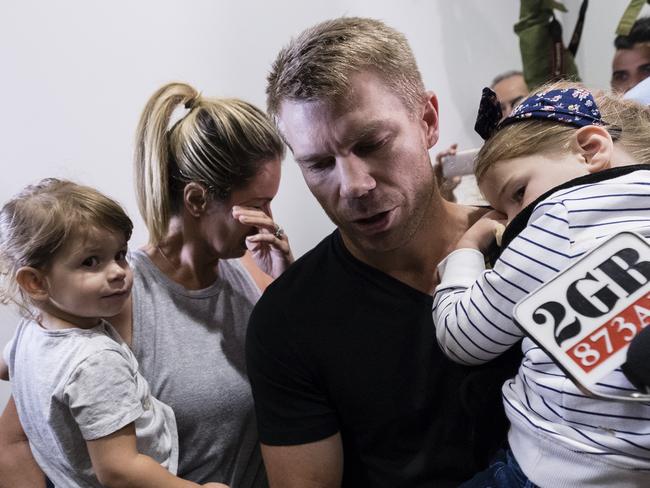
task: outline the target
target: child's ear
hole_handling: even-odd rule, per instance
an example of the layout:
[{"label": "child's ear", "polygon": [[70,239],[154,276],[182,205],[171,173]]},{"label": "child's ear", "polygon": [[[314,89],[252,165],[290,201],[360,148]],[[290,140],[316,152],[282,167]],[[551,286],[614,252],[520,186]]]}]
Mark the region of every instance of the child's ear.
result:
[{"label": "child's ear", "polygon": [[205,210],[208,202],[208,193],[205,187],[199,183],[195,182],[190,182],[185,185],[183,193],[183,202],[185,207],[190,214],[195,217],[199,217]]},{"label": "child's ear", "polygon": [[17,271],[16,280],[21,290],[33,300],[38,302],[46,300],[49,296],[45,275],[38,269],[26,266],[21,268]]},{"label": "child's ear", "polygon": [[585,159],[588,171],[594,173],[610,168],[614,148],[612,138],[606,129],[601,126],[593,125],[589,125],[576,130],[576,140],[579,151]]}]

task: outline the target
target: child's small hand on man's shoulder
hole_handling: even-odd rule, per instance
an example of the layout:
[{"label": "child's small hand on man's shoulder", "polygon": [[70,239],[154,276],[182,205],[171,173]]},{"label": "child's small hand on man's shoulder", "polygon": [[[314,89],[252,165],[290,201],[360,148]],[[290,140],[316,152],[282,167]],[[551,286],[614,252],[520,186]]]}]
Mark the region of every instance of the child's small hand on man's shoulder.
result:
[{"label": "child's small hand on man's shoulder", "polygon": [[495,239],[499,238],[505,228],[507,221],[507,216],[495,210],[486,213],[469,228],[457,243],[456,249],[475,249],[485,253],[489,246]]}]

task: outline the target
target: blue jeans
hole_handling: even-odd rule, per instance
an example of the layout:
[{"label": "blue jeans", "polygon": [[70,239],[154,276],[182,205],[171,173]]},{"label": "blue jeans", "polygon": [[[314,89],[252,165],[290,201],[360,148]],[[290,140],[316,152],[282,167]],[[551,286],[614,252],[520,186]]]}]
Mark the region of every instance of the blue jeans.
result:
[{"label": "blue jeans", "polygon": [[535,484],[530,481],[522,471],[511,450],[508,449],[499,451],[488,468],[477,474],[471,479],[460,485],[459,488],[539,488]]}]

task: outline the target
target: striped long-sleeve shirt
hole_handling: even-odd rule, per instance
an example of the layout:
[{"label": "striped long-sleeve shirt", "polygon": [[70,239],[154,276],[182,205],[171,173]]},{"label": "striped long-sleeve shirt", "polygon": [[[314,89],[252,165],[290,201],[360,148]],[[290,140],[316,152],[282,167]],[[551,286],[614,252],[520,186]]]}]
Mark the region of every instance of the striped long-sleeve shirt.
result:
[{"label": "striped long-sleeve shirt", "polygon": [[[521,339],[523,333],[513,322],[512,313],[515,304],[608,237],[624,230],[650,237],[650,170],[641,170],[601,182],[582,185],[558,191],[537,205],[526,227],[507,247],[491,270],[485,270],[483,257],[477,250],[461,249],[450,254],[439,266],[441,281],[434,296],[433,315],[439,344],[451,359],[464,364],[484,363],[499,355]],[[599,401],[583,395],[546,354],[526,337],[523,343],[524,358],[517,376],[505,383],[502,391],[507,414],[512,425],[508,440],[527,477],[540,486],[650,486],[650,408],[648,404]],[[618,369],[598,383],[598,388],[610,393],[635,389]]]}]

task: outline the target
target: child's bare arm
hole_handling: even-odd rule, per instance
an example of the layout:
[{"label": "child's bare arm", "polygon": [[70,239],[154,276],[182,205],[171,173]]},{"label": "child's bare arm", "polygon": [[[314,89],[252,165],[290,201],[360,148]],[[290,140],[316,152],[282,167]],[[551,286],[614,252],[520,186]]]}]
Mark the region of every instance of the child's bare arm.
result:
[{"label": "child's bare arm", "polygon": [[0,418],[0,488],[45,488],[44,476],[32,455],[28,440],[20,423],[13,397],[10,398]]},{"label": "child's bare arm", "polygon": [[[118,488],[122,487],[135,488],[186,488],[202,486],[199,484],[176,477],[150,457],[137,452],[134,424],[132,423],[112,434],[86,443],[95,473],[101,484],[108,488]],[[224,485],[219,483],[209,483],[205,485],[214,488],[228,488]]]}]

